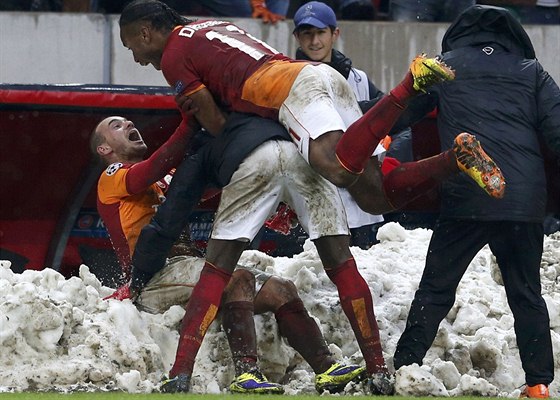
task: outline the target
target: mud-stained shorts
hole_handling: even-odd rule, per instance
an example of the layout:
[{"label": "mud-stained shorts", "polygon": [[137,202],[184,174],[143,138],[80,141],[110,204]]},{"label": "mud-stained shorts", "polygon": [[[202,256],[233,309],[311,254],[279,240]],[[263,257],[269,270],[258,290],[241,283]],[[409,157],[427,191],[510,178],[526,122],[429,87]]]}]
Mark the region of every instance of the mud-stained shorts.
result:
[{"label": "mud-stained shorts", "polygon": [[252,241],[267,219],[275,212],[280,201],[286,202],[296,212],[300,223],[312,240],[325,236],[348,235],[349,230],[343,204],[337,188],[314,171],[301,156],[292,142],[286,141],[268,141],[252,152],[240,165],[233,175],[229,184],[223,188],[219,207],[216,213],[212,232],[211,239]]},{"label": "mud-stained shorts", "polygon": [[[143,289],[136,301],[136,305],[140,310],[155,314],[164,312],[174,305],[185,306],[190,298],[193,288],[199,279],[200,273],[206,261],[202,258],[189,256],[177,256],[169,259],[164,268],[157,273],[148,283]],[[235,270],[242,269],[249,270],[255,277],[255,295],[257,295],[271,275],[257,269],[248,267],[238,266]]]},{"label": "mud-stained shorts", "polygon": [[356,97],[351,87],[341,74],[326,64],[313,65],[311,64],[303,68],[294,82],[288,96],[280,107],[279,114],[279,121],[288,131],[302,156],[308,161],[309,143],[310,139],[315,139],[327,132],[340,130],[345,131],[354,122],[362,116]]},{"label": "mud-stained shorts", "polygon": [[[300,153],[309,162],[309,143],[327,132],[339,130],[345,132],[350,125],[362,116],[362,113],[352,88],[340,73],[325,64],[306,66],[298,75],[286,99],[279,110],[279,120],[289,132]],[[360,208],[345,189],[340,189],[340,194],[342,198],[347,215],[349,227],[353,228],[382,221],[384,217],[367,213]],[[377,156],[381,162],[385,150],[382,145],[378,145],[371,156]]]}]

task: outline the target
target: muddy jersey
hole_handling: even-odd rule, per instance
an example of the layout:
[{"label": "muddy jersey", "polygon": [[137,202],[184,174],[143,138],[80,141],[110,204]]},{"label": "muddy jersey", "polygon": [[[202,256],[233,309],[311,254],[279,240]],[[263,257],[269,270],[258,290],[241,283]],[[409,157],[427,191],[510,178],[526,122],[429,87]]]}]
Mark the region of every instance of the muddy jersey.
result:
[{"label": "muddy jersey", "polygon": [[217,103],[228,110],[255,114],[268,118],[277,119],[280,106],[289,94],[293,82],[301,70],[309,62],[303,61],[296,61],[278,52],[265,43],[255,38],[240,28],[229,22],[210,20],[200,20],[187,25],[177,27],[171,34],[165,47],[161,62],[161,69],[167,81],[177,94],[190,95],[205,87],[212,93]]},{"label": "muddy jersey", "polygon": [[97,209],[105,225],[120,263],[124,266],[129,265],[137,240],[142,228],[148,223],[155,212],[157,207],[164,199],[164,193],[170,181],[170,176],[166,176],[163,180],[151,185],[145,190],[137,194],[130,194],[127,189],[126,180],[132,164],[115,163],[108,166],[101,175],[98,182]]}]

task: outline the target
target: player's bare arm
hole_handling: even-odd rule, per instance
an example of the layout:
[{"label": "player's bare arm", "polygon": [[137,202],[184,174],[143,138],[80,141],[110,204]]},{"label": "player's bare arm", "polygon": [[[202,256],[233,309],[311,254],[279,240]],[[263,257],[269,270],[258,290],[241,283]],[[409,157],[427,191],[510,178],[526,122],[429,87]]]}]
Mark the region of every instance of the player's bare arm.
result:
[{"label": "player's bare arm", "polygon": [[226,119],[224,113],[219,108],[209,90],[205,88],[203,88],[188,96],[182,95],[176,96],[176,101],[180,109],[186,112],[193,109],[197,109],[194,114],[201,126],[214,136],[218,135],[222,130]]}]

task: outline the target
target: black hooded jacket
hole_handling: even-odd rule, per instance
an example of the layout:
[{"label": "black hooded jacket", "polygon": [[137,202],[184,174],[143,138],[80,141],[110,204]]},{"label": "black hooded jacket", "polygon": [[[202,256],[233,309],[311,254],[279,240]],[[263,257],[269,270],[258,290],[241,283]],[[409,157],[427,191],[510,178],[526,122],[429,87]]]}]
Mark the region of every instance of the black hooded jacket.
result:
[{"label": "black hooded jacket", "polygon": [[545,171],[541,145],[547,145],[556,155],[560,155],[560,89],[536,59],[534,50],[529,38],[518,21],[504,8],[476,5],[464,12],[449,28],[444,36],[442,46],[444,61],[457,71],[455,80],[435,86],[432,90],[438,99],[438,127],[443,150],[451,148],[456,135],[461,132],[469,132],[477,136],[486,151],[496,162],[503,172],[507,184],[504,198],[500,200],[490,198],[471,180],[462,173],[443,184],[441,215],[446,217],[482,220],[500,220],[541,222],[545,214],[547,200]]}]

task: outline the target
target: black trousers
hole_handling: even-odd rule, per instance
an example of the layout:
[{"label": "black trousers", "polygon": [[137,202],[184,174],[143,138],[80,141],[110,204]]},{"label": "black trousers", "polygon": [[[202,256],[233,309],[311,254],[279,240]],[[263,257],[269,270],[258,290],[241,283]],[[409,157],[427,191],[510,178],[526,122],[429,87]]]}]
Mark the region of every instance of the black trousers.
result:
[{"label": "black trousers", "polygon": [[490,222],[442,219],[435,226],[427,254],[425,269],[410,309],[405,329],[399,340],[394,357],[395,368],[416,363],[422,366],[422,360],[434,340],[440,323],[454,304],[457,287],[469,264],[478,252],[487,244],[495,256],[501,272],[509,305],[514,317],[514,327],[522,365],[525,372],[527,385],[548,384],[554,379],[554,368],[548,310],[541,294],[540,267],[544,237],[542,224],[507,221],[494,221]]},{"label": "black trousers", "polygon": [[148,224],[143,227],[135,248],[132,261],[133,266],[131,287],[138,289],[142,287],[164,266],[170,250],[188,224],[190,215],[200,200],[208,182],[202,163],[202,156],[198,153],[187,155],[175,172],[167,193],[165,202],[159,206],[157,212]]}]

